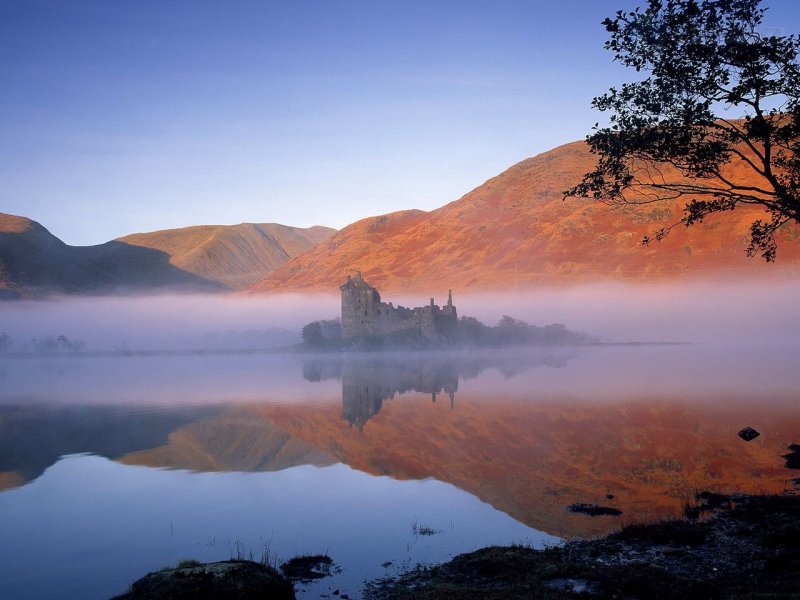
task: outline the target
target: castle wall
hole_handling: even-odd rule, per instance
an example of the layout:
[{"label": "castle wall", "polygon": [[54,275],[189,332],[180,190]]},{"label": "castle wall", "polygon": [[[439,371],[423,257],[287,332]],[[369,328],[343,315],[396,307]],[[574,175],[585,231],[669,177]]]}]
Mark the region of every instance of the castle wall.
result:
[{"label": "castle wall", "polygon": [[355,277],[348,276],[347,282],[340,287],[342,294],[342,338],[364,335],[382,335],[411,330],[416,331],[429,340],[438,341],[451,335],[457,326],[457,313],[450,296],[447,306],[441,308],[432,303],[428,306],[411,309],[382,302],[379,292],[367,284],[358,272]]}]

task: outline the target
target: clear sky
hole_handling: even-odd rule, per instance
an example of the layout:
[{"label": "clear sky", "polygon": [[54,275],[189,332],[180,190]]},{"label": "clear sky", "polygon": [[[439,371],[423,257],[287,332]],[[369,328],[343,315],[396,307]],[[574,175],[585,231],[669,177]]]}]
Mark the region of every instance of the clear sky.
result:
[{"label": "clear sky", "polygon": [[[584,136],[601,116],[590,109],[591,98],[627,76],[602,47],[606,35],[599,22],[617,10],[640,4],[636,0],[336,1],[204,0],[0,0],[0,211],[32,217],[69,244],[97,244],[128,233],[207,223],[274,222],[300,226],[320,224],[338,228],[364,217],[407,208],[433,209],[457,198],[522,159]],[[766,25],[784,33],[800,32],[800,9],[793,0],[764,0],[770,9]]]}]

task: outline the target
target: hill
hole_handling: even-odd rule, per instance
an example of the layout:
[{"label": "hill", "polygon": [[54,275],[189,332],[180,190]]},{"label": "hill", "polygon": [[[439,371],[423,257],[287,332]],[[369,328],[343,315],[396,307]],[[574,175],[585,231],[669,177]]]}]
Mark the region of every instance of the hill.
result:
[{"label": "hill", "polygon": [[231,226],[203,226],[135,234],[95,246],[77,247],[67,245],[38,223],[23,217],[0,213],[0,297],[12,298],[45,295],[53,293],[105,293],[113,291],[139,291],[171,289],[199,291],[220,291],[242,288],[256,281],[284,262],[329,236],[334,230],[322,227],[303,229],[274,224],[243,224]]},{"label": "hill", "polygon": [[[683,204],[679,202],[613,209],[602,204],[578,199],[562,200],[562,192],[579,181],[595,162],[584,142],[573,142],[519,163],[457,200],[431,212],[411,210],[364,219],[345,228],[311,250],[291,260],[251,288],[255,291],[336,290],[350,272],[361,270],[367,282],[383,291],[446,292],[447,287],[456,290],[494,290],[611,279],[640,281],[679,279],[688,277],[731,276],[793,272],[800,261],[800,228],[786,228],[779,238],[778,265],[765,265],[761,258],[748,259],[744,252],[749,238],[749,224],[761,214],[756,210],[743,210],[707,219],[704,224],[674,230],[666,240],[643,247],[641,238],[680,219]],[[747,172],[734,166],[730,175],[746,182]],[[677,177],[676,172],[666,169],[665,177]]]},{"label": "hill", "polygon": [[137,247],[157,250],[167,254],[172,265],[230,289],[239,289],[251,285],[290,259],[329,237],[335,230],[319,226],[303,229],[272,223],[262,224],[245,223],[231,226],[198,226],[129,235],[116,240]]}]

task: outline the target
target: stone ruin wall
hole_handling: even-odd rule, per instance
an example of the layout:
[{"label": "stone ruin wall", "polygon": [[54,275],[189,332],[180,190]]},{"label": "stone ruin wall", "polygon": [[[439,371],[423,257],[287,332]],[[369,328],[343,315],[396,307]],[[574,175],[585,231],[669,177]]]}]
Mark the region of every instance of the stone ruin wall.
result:
[{"label": "stone ruin wall", "polygon": [[348,276],[347,282],[340,287],[342,294],[342,337],[350,337],[364,335],[384,335],[402,331],[415,330],[428,339],[437,340],[452,334],[457,324],[457,313],[450,297],[446,306],[442,308],[435,306],[432,298],[430,305],[411,309],[402,306],[394,307],[392,303],[382,302],[379,292],[367,284],[358,271],[355,277]]}]

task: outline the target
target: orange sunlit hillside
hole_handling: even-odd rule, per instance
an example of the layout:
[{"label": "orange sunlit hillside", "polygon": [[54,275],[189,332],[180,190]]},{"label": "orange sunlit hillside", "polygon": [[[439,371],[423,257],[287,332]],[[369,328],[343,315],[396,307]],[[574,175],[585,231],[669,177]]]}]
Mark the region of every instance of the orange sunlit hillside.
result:
[{"label": "orange sunlit hillside", "polygon": [[[643,247],[642,238],[681,218],[683,203],[678,202],[612,209],[598,202],[571,198],[564,201],[562,193],[593,167],[594,159],[584,142],[574,142],[521,162],[456,201],[430,212],[406,211],[364,219],[346,227],[326,241],[290,261],[253,286],[252,291],[333,290],[354,270],[361,270],[367,282],[383,291],[415,291],[512,289],[544,284],[558,284],[608,279],[632,281],[665,280],[699,277],[751,275],[775,276],[795,273],[800,260],[800,229],[792,227],[780,234],[777,265],[768,265],[760,258],[745,257],[750,223],[764,213],[750,208],[708,218],[704,223],[688,228],[676,228],[666,240]],[[744,182],[750,175],[744,168],[730,168],[733,176]]]}]

